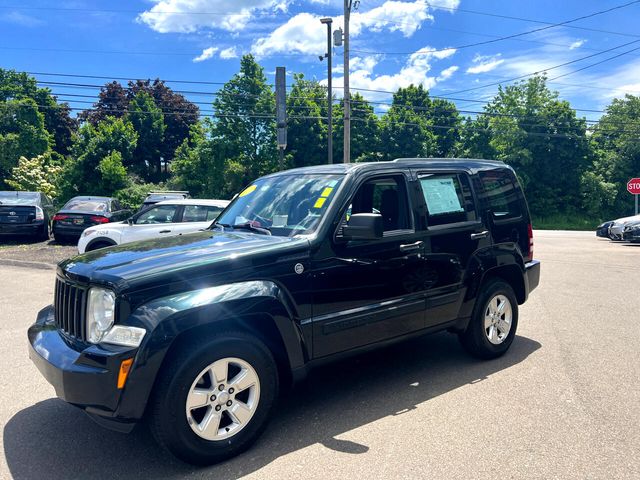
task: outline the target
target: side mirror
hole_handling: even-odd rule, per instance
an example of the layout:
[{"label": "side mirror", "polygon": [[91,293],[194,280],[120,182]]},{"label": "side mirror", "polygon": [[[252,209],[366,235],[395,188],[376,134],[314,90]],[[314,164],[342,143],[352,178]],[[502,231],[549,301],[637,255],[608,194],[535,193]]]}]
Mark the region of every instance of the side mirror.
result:
[{"label": "side mirror", "polygon": [[133,217],[128,217],[126,221],[128,225],[132,226],[134,222]]},{"label": "side mirror", "polygon": [[348,224],[343,227],[343,238],[347,240],[373,240],[383,238],[383,222],[381,214],[367,213],[351,214]]}]

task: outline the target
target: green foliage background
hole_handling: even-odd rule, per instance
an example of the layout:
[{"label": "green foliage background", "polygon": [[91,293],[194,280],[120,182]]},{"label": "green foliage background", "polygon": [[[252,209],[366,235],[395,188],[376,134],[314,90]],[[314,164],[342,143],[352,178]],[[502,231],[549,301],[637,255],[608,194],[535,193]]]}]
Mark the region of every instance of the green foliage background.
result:
[{"label": "green foliage background", "polygon": [[[200,116],[199,108],[159,80],[130,82],[125,86],[115,81],[105,84],[94,107],[72,118],[70,108],[25,73],[0,69],[0,188],[45,191],[60,203],[75,195],[114,195],[130,208],[137,208],[148,191],[168,188],[189,190],[193,197],[229,198],[256,177],[278,170],[274,95],[262,68],[249,54],[241,59],[239,71],[215,95],[213,116]],[[496,159],[512,165],[524,186],[536,226],[552,228],[589,228],[603,220],[632,214],[633,199],[626,191],[626,180],[640,174],[640,97],[630,95],[613,100],[597,125],[589,126],[568,103],[548,88],[542,75],[515,84],[503,87],[475,118],[462,116],[453,102],[431,97],[423,86],[410,86],[396,91],[389,109],[382,115],[376,114],[372,105],[358,93],[352,95],[352,161],[386,161],[401,157],[448,157]],[[327,90],[322,84],[296,73],[287,99],[288,144],[282,169],[327,163]],[[343,103],[334,98],[334,162],[342,161]]]}]

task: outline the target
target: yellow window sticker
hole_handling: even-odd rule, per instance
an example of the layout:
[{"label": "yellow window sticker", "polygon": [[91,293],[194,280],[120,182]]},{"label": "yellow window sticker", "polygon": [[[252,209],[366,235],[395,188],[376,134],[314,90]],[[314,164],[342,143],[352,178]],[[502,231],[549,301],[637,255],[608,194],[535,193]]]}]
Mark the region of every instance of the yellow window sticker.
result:
[{"label": "yellow window sticker", "polygon": [[239,197],[242,197],[250,194],[254,191],[255,191],[257,187],[256,185],[252,185],[248,187],[239,194]]},{"label": "yellow window sticker", "polygon": [[322,208],[322,207],[327,199],[325,197],[322,197],[318,198],[313,207],[317,209]]},{"label": "yellow window sticker", "polygon": [[320,196],[325,198],[329,196],[333,190],[333,188],[331,187],[325,187],[323,191]]}]

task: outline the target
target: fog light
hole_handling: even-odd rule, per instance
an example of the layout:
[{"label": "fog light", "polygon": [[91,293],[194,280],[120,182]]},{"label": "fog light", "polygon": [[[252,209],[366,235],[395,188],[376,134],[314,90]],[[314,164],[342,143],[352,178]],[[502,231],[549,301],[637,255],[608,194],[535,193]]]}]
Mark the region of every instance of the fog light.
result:
[{"label": "fog light", "polygon": [[106,343],[124,346],[137,347],[139,346],[146,333],[145,329],[136,327],[117,325],[115,325],[107,332],[101,340],[101,343]]}]

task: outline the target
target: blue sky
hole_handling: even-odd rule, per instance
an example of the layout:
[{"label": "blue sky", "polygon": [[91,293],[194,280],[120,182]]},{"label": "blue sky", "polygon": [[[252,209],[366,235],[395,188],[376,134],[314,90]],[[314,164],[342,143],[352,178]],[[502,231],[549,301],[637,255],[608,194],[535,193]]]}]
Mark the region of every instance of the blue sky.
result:
[{"label": "blue sky", "polygon": [[[496,92],[497,86],[476,88],[594,55],[588,58],[548,72],[549,78],[569,74],[551,82],[550,86],[571,102],[581,116],[596,120],[601,114],[582,110],[601,110],[616,96],[640,93],[640,3],[577,22],[505,40],[464,48],[459,47],[545,27],[542,22],[560,22],[620,5],[631,0],[466,0],[400,1],[362,0],[352,16],[351,86],[355,88],[390,91],[412,83],[427,86],[433,95],[452,96],[463,111],[476,111]],[[334,17],[336,27],[342,24],[342,1],[330,0],[196,0],[100,1],[64,0],[56,2],[33,0],[0,0],[0,67],[32,72],[215,82],[225,82],[239,69],[239,55],[250,52],[257,56],[272,82],[275,66],[285,66],[289,73],[298,72],[325,82],[327,64],[317,59],[326,49],[326,27],[318,21],[322,16]],[[98,89],[57,85],[50,88],[74,107],[88,107],[89,98],[70,95],[97,95]],[[105,80],[37,75],[39,81],[102,84]],[[334,48],[334,85],[342,85],[342,47]],[[170,83],[175,90],[213,92],[218,86]],[[364,96],[378,103],[378,111],[384,111],[390,94],[363,91]],[[211,95],[190,93],[186,95],[207,111]],[[521,18],[505,18],[478,14],[471,11]],[[620,56],[591,67],[616,55]]]}]

